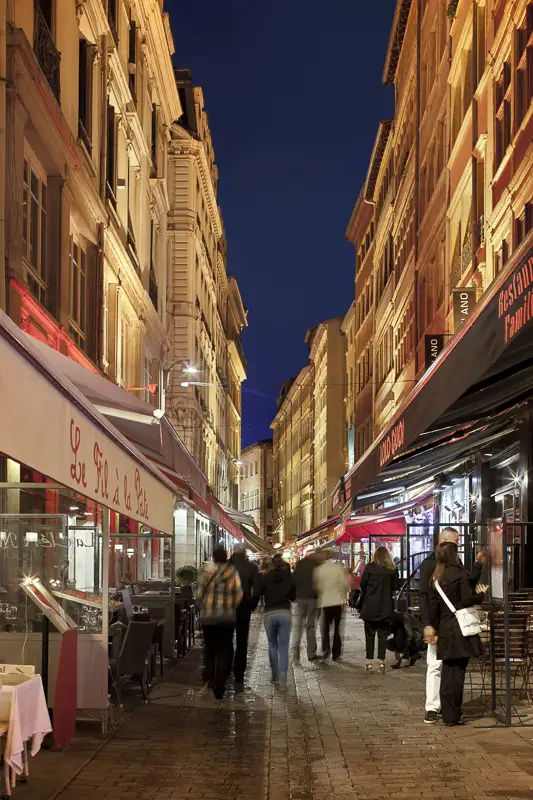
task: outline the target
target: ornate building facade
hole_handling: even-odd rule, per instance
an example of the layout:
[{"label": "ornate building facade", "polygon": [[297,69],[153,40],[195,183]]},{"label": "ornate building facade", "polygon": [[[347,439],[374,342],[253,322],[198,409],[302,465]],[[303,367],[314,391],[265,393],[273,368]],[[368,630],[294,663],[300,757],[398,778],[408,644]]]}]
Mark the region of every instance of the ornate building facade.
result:
[{"label": "ornate building facade", "polygon": [[173,368],[167,376],[167,411],[178,433],[206,475],[215,497],[225,504],[237,509],[239,502],[239,470],[242,408],[241,385],[246,376],[246,363],[241,342],[241,333],[247,322],[247,312],[243,305],[236,279],[226,274],[227,249],[222,217],[217,202],[218,173],[202,90],[194,85],[188,70],[176,70],[176,80],[183,110],[183,116],[172,125],[169,157],[170,237],[170,262],[167,307]]},{"label": "ornate building facade", "polygon": [[7,20],[6,209],[5,240],[8,313],[21,327],[75,360],[150,399],[155,385],[169,345],[166,329],[167,224],[166,155],[171,123],[182,113],[171,65],[173,46],[168,19],[159,6],[150,8],[140,0],[84,0],[60,2],[49,0],[28,1],[7,5],[13,16]]},{"label": "ornate building facade", "polygon": [[241,459],[241,488],[240,511],[251,515],[263,539],[270,543],[273,541],[273,444],[271,439],[257,442],[243,449]]}]

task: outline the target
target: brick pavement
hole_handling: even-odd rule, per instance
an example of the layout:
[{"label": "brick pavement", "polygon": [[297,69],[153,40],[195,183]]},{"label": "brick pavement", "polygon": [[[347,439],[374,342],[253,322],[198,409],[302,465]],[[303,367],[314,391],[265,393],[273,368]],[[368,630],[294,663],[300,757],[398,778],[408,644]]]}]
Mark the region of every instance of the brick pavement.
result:
[{"label": "brick pavement", "polygon": [[[302,666],[291,669],[287,689],[283,695],[270,684],[265,638],[259,618],[254,619],[247,689],[241,696],[230,690],[222,703],[200,689],[200,651],[181,662],[168,680],[153,691],[149,704],[140,708],[60,792],[56,788],[42,800],[182,800],[223,800],[349,800],[466,799],[503,798],[533,800],[533,728],[507,730],[494,727],[490,719],[479,720],[461,729],[446,729],[439,725],[423,725],[424,665],[383,675],[365,675],[361,621],[347,615],[346,644],[342,663],[309,665],[303,656]],[[32,769],[32,780],[55,754],[42,753]],[[20,800],[38,798],[29,787],[20,789]]]}]

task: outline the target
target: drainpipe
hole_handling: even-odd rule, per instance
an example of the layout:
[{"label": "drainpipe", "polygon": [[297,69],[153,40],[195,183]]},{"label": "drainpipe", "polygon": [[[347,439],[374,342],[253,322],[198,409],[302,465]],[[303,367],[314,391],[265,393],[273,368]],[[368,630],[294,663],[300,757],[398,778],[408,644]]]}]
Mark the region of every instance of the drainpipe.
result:
[{"label": "drainpipe", "polygon": [[6,184],[5,180],[6,170],[6,102],[7,80],[7,0],[0,0],[0,310],[6,310],[6,271],[5,267],[6,261],[5,228],[5,200]]},{"label": "drainpipe", "polygon": [[416,78],[415,101],[415,122],[416,126],[415,141],[415,147],[414,212],[415,239],[414,244],[414,284],[413,288],[414,310],[415,358],[415,380],[418,380],[419,360],[418,356],[420,339],[419,320],[419,286],[418,282],[419,250],[419,228],[420,216],[419,212],[420,172],[420,122],[421,118],[420,97],[421,71],[421,31],[422,13],[421,0],[417,0],[417,21],[416,44]]}]

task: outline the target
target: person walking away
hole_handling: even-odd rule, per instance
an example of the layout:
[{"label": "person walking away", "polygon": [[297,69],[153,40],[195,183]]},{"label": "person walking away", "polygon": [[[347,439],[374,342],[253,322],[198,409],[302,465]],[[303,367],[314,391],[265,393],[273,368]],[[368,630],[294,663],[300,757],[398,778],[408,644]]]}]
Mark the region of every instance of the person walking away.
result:
[{"label": "person walking away", "polygon": [[[441,709],[440,702],[440,688],[442,669],[442,663],[437,657],[437,649],[435,635],[435,631],[431,625],[429,617],[429,600],[430,582],[436,566],[436,555],[434,551],[421,563],[419,572],[420,578],[419,586],[420,596],[420,618],[424,628],[424,640],[427,645],[426,693],[424,722],[431,725],[436,722]],[[458,546],[459,540],[459,532],[450,526],[440,531],[438,541],[439,545],[450,542]],[[476,563],[469,579],[471,587],[475,587],[480,578],[486,556],[485,552],[480,552],[477,557]]]},{"label": "person walking away", "polygon": [[[342,650],[341,623],[348,587],[348,580],[343,566],[333,562],[333,551],[326,551],[323,555],[325,560],[317,569],[315,575],[315,584],[318,596],[318,604],[322,611],[321,629],[322,645],[322,658],[327,659],[331,655],[334,661],[340,658]],[[330,628],[334,626],[333,642],[330,650]]]},{"label": "person walking away", "polygon": [[360,615],[364,622],[366,649],[366,670],[369,674],[372,670],[375,651],[375,640],[377,635],[378,647],[379,672],[384,674],[387,640],[394,612],[393,593],[400,588],[400,581],[398,572],[386,547],[381,546],[376,549],[371,563],[365,567],[361,583]]},{"label": "person walking away", "polygon": [[437,547],[436,556],[436,566],[430,582],[429,605],[429,617],[431,625],[436,633],[437,658],[442,662],[442,673],[440,685],[440,699],[444,724],[449,727],[463,724],[462,711],[464,684],[468,662],[471,657],[479,657],[482,651],[480,635],[464,636],[454,611],[483,603],[487,587],[478,585],[476,589],[472,588],[469,574],[459,561],[457,544],[453,542],[444,542]]},{"label": "person walking away", "polygon": [[233,672],[237,691],[241,691],[244,687],[244,677],[247,665],[247,659],[249,632],[252,612],[257,606],[259,600],[260,588],[259,572],[256,566],[248,560],[245,545],[236,545],[230,561],[238,572],[243,593],[243,597],[236,611],[236,622],[235,631],[236,645],[233,666]]},{"label": "person walking away", "polygon": [[216,547],[213,553],[214,565],[202,574],[197,591],[197,599],[201,602],[200,620],[204,637],[204,667],[202,676],[205,683],[213,687],[214,694],[217,699],[222,699],[225,693],[226,681],[231,669],[233,653],[233,635],[235,627],[237,609],[243,598],[243,593],[238,572],[228,560],[224,547]]},{"label": "person walking away", "polygon": [[286,684],[289,656],[289,647],[291,628],[291,604],[295,599],[295,586],[293,577],[288,566],[279,554],[272,556],[271,569],[262,576],[261,583],[261,594],[264,599],[264,621],[268,642],[268,650],[273,682],[284,688]]},{"label": "person walking away", "polygon": [[307,657],[310,662],[317,659],[317,640],[316,635],[317,613],[317,591],[314,584],[314,576],[319,563],[319,555],[313,551],[297,562],[294,572],[296,599],[293,610],[294,626],[292,641],[294,663],[300,663],[300,651],[304,625],[306,630]]}]

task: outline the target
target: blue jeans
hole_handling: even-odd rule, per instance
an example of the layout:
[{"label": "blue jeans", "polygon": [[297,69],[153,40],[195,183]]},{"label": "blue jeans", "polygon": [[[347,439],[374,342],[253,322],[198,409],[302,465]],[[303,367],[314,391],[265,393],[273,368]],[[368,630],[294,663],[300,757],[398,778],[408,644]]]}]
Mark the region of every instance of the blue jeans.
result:
[{"label": "blue jeans", "polygon": [[273,680],[285,680],[288,672],[289,646],[291,627],[291,615],[290,611],[281,610],[281,611],[267,613],[265,616],[265,628],[268,640],[269,657],[272,673]]}]

